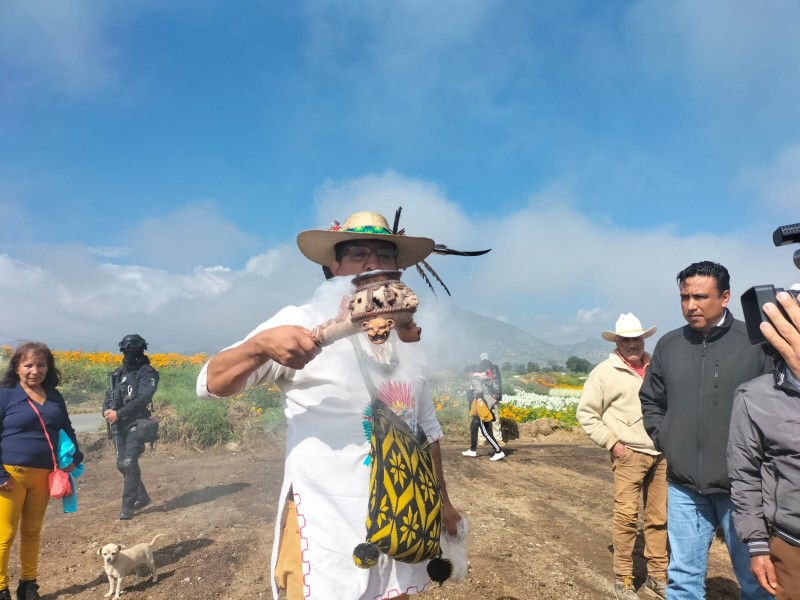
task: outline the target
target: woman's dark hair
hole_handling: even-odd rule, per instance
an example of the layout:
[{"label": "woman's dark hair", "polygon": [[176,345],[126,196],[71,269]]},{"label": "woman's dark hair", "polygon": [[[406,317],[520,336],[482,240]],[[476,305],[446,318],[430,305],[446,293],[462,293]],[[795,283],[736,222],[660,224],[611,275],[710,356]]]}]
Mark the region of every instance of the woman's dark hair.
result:
[{"label": "woman's dark hair", "polygon": [[47,373],[42,384],[44,388],[52,389],[57,387],[61,382],[61,373],[55,366],[54,356],[51,351],[45,344],[38,342],[26,342],[17,347],[9,362],[8,367],[0,383],[0,387],[7,388],[15,387],[19,382],[19,376],[17,372],[20,364],[28,355],[32,355],[45,358],[47,365]]}]

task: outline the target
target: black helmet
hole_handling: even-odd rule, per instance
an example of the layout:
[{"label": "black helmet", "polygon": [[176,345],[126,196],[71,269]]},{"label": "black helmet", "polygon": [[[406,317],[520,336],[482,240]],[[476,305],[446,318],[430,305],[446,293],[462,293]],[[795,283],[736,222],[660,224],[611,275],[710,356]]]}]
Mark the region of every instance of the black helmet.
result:
[{"label": "black helmet", "polygon": [[137,334],[132,334],[130,335],[126,335],[119,344],[120,351],[124,352],[128,351],[147,350],[147,343],[144,338]]}]

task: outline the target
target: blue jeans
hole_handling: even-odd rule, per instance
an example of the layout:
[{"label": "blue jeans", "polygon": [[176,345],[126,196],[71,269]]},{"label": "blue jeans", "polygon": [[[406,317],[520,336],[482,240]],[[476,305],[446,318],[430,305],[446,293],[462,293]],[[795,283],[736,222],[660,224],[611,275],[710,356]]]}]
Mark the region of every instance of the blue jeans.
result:
[{"label": "blue jeans", "polygon": [[686,487],[670,482],[668,492],[668,513],[667,526],[671,553],[668,570],[667,599],[672,600],[700,600],[705,598],[705,584],[709,551],[717,526],[722,527],[734,571],[741,588],[740,600],[769,600],[775,598],[760,586],[750,571],[750,559],[747,546],[737,538],[732,518],[732,504],[729,494],[718,494],[702,495]]}]

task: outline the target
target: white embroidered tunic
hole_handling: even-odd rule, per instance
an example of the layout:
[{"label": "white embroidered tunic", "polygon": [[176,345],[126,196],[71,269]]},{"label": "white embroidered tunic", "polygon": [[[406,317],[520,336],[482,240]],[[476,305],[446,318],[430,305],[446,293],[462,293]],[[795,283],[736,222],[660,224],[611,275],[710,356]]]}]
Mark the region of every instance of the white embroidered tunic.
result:
[{"label": "white embroidered tunic", "polygon": [[[353,563],[352,552],[356,545],[365,541],[369,491],[369,466],[365,464],[371,447],[364,431],[365,410],[371,401],[356,354],[354,342],[367,353],[367,370],[373,374],[373,385],[390,382],[411,393],[404,401],[405,417],[412,427],[421,426],[431,443],[442,437],[418,350],[411,344],[400,343],[394,333],[384,345],[374,346],[360,333],[329,345],[302,370],[292,370],[270,361],[257,370],[248,380],[244,389],[273,381],[282,392],[287,423],[285,469],[278,510],[280,517],[289,488],[294,492],[302,543],[303,572],[306,598],[323,600],[376,600],[421,592],[429,586],[425,562],[414,565],[398,562],[382,554],[378,565],[370,569],[360,569]],[[354,291],[348,279],[336,278],[320,287],[311,303],[300,307],[287,307],[253,331],[248,338],[262,330],[280,325],[300,325],[310,329],[336,315],[341,297]],[[277,518],[271,566],[273,574],[279,545],[280,522]],[[198,377],[198,395],[209,396],[206,386],[206,364]],[[277,600],[277,590],[273,579],[273,597]]]}]

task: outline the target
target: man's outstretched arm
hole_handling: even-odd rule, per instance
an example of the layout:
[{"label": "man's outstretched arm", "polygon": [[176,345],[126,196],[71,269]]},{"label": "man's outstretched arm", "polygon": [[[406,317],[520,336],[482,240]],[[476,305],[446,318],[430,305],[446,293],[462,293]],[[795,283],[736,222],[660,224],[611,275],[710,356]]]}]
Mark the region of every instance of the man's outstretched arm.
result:
[{"label": "man's outstretched arm", "polygon": [[213,396],[226,397],[241,392],[244,388],[249,377],[259,368],[271,360],[286,367],[297,370],[301,369],[320,353],[320,348],[312,341],[309,329],[299,326],[286,325],[263,330],[257,333],[238,345],[219,352],[210,359],[206,371],[206,390]]}]

